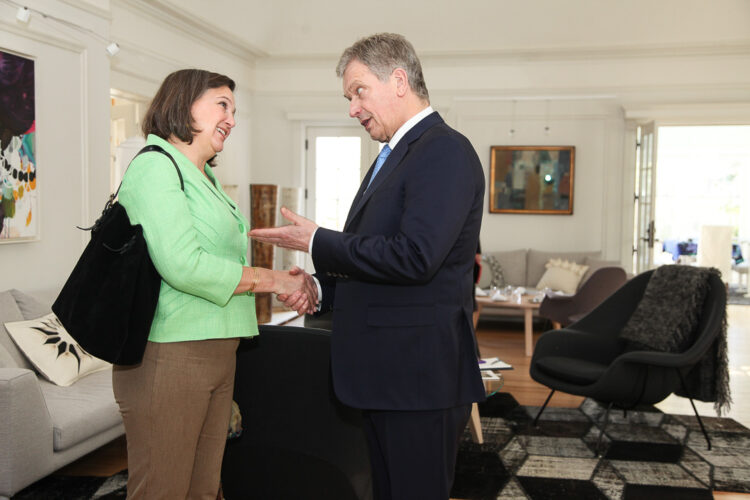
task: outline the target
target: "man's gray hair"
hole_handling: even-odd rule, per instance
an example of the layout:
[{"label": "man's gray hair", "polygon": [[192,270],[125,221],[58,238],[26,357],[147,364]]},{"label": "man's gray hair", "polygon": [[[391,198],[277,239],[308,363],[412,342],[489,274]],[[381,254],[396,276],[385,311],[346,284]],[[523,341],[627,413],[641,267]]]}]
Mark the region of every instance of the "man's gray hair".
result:
[{"label": "man's gray hair", "polygon": [[358,60],[369,68],[381,81],[386,82],[395,68],[401,68],[405,70],[410,86],[417,96],[429,102],[429,96],[423,75],[420,61],[411,43],[405,39],[402,35],[390,33],[379,33],[360,39],[342,53],[336,69],[337,77],[342,77],[347,67],[352,60]]}]

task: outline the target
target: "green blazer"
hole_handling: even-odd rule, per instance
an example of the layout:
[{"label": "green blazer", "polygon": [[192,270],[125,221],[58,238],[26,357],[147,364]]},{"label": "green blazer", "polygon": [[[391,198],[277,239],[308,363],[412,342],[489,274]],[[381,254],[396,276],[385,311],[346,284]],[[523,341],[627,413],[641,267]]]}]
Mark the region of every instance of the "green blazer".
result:
[{"label": "green blazer", "polygon": [[152,342],[172,342],[252,336],[258,333],[253,294],[232,295],[241,278],[243,264],[247,265],[248,232],[249,225],[233,201],[225,194],[208,165],[204,168],[211,181],[175,147],[155,135],[149,135],[146,143],[159,145],[173,156],[184,179],[184,193],[180,187],[179,178],[171,161],[162,153],[152,152],[141,154],[133,161],[124,175],[118,201],[126,210],[132,224],[141,224],[151,259],[162,278],[158,303],[149,338]]}]

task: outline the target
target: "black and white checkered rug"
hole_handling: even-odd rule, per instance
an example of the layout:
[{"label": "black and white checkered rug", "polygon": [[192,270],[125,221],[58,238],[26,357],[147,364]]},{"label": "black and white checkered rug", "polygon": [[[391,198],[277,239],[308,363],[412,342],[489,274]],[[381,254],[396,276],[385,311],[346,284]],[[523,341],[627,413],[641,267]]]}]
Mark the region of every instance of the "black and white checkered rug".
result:
[{"label": "black and white checkered rug", "polygon": [[12,497],[11,500],[104,500],[126,499],[127,470],[110,477],[95,477],[51,475],[32,484]]},{"label": "black and white checkered rug", "polygon": [[[459,451],[452,497],[463,499],[607,499],[670,500],[712,499],[712,491],[750,492],[750,430],[730,418],[702,417],[713,443],[710,451],[694,417],[665,414],[650,406],[626,412],[613,410],[600,446],[601,458],[594,453],[605,408],[588,399],[577,409],[546,408],[537,428],[531,423],[539,407],[521,407],[509,393],[496,393],[479,406],[485,444],[473,444],[467,430]],[[14,496],[13,500],[57,500],[124,499],[127,470],[109,478],[52,476],[43,479]]]},{"label": "black and white checkered rug", "polygon": [[750,492],[750,430],[729,418],[702,417],[712,442],[712,451],[708,449],[695,417],[665,414],[651,406],[628,411],[612,411],[600,447],[601,457],[595,451],[605,408],[588,398],[578,409],[546,408],[537,427],[531,423],[539,407],[522,407],[508,393],[496,393],[479,407],[485,444],[473,444],[467,432],[460,446],[452,497],[464,499],[655,499],[712,499],[712,491]]}]

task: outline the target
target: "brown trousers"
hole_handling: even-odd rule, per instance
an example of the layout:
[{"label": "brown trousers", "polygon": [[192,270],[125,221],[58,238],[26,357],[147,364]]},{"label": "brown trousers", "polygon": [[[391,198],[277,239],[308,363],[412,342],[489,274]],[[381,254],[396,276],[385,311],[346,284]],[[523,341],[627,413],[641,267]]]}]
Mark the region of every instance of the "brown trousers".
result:
[{"label": "brown trousers", "polygon": [[210,340],[168,343],[148,343],[142,363],[134,366],[114,366],[113,383],[114,394],[124,421],[127,443],[128,465],[128,499],[198,499],[215,500],[219,489],[221,463],[226,441],[232,401],[235,369],[235,355],[239,339],[218,339]]}]

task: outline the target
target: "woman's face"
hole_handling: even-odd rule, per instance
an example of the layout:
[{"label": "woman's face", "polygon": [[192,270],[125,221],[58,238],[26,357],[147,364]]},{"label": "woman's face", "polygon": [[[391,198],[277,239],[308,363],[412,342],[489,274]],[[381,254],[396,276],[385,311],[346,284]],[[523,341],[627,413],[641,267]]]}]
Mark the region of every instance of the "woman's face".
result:
[{"label": "woman's face", "polygon": [[193,136],[193,146],[199,148],[201,155],[209,159],[219,152],[223,150],[224,142],[230,134],[231,130],[235,125],[234,115],[235,111],[234,98],[232,91],[227,86],[216,88],[208,89],[192,104],[191,113],[194,128],[200,131]]}]

